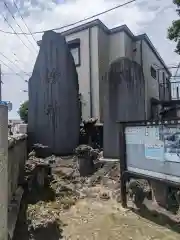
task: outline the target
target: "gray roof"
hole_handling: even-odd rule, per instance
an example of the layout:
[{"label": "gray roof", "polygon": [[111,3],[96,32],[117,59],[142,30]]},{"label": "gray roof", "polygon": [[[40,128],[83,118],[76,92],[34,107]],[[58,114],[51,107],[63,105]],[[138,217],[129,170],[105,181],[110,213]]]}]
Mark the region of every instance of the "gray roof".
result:
[{"label": "gray roof", "polygon": [[[170,76],[171,76],[171,73],[167,67],[165,63],[156,49],[152,43],[147,35],[148,34],[143,34],[135,36],[127,26],[128,25],[123,25],[110,29],[103,23],[98,19],[96,19],[94,20],[83,24],[61,32],[61,34],[65,36],[82,31],[89,28],[96,26],[100,27],[102,30],[108,34],[111,34],[123,31],[130,37],[135,41],[144,40],[148,45],[161,63]],[[39,45],[40,45],[41,40],[36,43]]]}]

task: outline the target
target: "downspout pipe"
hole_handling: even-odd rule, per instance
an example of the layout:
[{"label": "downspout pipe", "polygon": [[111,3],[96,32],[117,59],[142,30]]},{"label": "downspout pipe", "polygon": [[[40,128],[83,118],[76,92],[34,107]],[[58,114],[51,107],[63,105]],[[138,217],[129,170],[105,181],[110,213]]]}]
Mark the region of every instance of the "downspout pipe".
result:
[{"label": "downspout pipe", "polygon": [[147,85],[144,74],[144,70],[143,57],[143,41],[141,38],[140,47],[140,62],[142,70],[143,77],[144,81],[144,85],[145,89],[144,88],[145,92],[144,99],[145,108],[145,112],[144,116],[146,120],[147,118]]},{"label": "downspout pipe", "polygon": [[90,91],[89,95],[90,93],[90,115],[91,119],[93,117],[92,102],[92,90],[93,92],[92,85],[92,57],[91,53],[92,47],[91,40],[92,32],[91,30],[93,29],[89,28],[89,79]]}]

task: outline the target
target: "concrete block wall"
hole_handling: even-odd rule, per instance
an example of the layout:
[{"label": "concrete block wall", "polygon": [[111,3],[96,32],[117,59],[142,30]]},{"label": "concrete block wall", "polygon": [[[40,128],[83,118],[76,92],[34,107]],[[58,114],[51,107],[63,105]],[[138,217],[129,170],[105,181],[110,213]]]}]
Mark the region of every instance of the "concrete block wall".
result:
[{"label": "concrete block wall", "polygon": [[27,159],[27,135],[25,134],[16,134],[18,135],[14,135],[8,139],[8,202],[10,203],[11,200],[18,186],[18,183],[22,182],[24,178],[24,169],[25,163]]}]

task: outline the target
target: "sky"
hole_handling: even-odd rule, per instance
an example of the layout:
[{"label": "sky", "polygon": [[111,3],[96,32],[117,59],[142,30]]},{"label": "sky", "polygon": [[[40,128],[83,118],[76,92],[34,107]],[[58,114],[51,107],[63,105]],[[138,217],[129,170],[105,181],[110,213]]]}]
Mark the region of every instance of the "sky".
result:
[{"label": "sky", "polygon": [[[42,38],[42,34],[35,34],[28,36],[21,35],[19,36],[1,32],[1,30],[11,32],[13,32],[13,28],[17,32],[28,32],[27,25],[31,32],[40,31],[63,26],[93,15],[120,4],[129,0],[2,0],[0,4],[0,61],[2,73],[2,100],[7,101],[11,101],[13,105],[13,109],[9,114],[9,118],[19,118],[17,112],[21,103],[28,99],[28,95],[27,91],[28,87],[26,80],[28,80],[32,71],[39,49],[36,42]],[[167,39],[167,30],[171,23],[178,18],[173,0],[137,0],[136,2],[112,11],[98,17],[107,27],[112,28],[121,25],[126,24],[135,35],[143,33],[147,34],[167,65],[178,65],[180,58],[174,51],[175,47],[175,43]],[[16,9],[14,2],[18,5]],[[26,24],[22,21],[21,15]],[[14,19],[9,12],[9,10],[14,17]]]}]

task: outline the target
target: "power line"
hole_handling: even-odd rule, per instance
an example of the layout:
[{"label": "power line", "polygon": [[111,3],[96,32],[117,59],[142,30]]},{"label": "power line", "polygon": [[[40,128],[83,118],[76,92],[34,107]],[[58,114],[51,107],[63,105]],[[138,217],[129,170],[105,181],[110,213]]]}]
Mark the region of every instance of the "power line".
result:
[{"label": "power line", "polygon": [[62,26],[63,27],[53,28],[51,29],[38,31],[29,33],[25,32],[17,32],[15,33],[2,30],[0,30],[0,32],[2,32],[8,34],[25,35],[38,34],[43,33],[47,31],[53,30],[51,31],[63,29],[64,28],[73,26],[80,23],[91,19],[92,18],[94,18],[109,12],[119,8],[130,4],[137,1],[138,0],[132,0],[130,1],[129,1],[125,3],[121,4],[109,9],[94,15],[90,17],[85,18],[76,22],[66,25]]},{"label": "power line", "polygon": [[17,64],[7,57],[1,52],[0,51],[0,55],[1,55],[11,63],[16,67],[21,70],[21,71],[25,73]]},{"label": "power line", "polygon": [[[3,75],[17,75],[18,73],[17,72],[11,73],[13,72],[4,72]],[[29,76],[33,73],[24,72],[20,74],[26,75]]]},{"label": "power line", "polygon": [[[22,32],[24,33],[23,29],[21,27],[18,23],[15,17],[10,9],[5,1],[3,1],[4,5],[14,20]],[[26,37],[28,41],[36,52],[37,52],[37,51],[34,46],[25,34],[25,38]]]},{"label": "power line", "polygon": [[21,13],[15,1],[13,0],[14,5],[16,8],[19,14],[19,15],[24,23],[26,27],[31,35],[35,42],[36,44],[36,40],[32,33],[30,29],[26,23],[22,15],[21,14]]},{"label": "power line", "polygon": [[19,36],[14,29],[9,23],[6,17],[2,14],[4,21],[6,21],[6,22],[11,29],[12,29],[14,33],[20,40],[23,45],[31,52],[32,52],[29,47],[25,44]]},{"label": "power line", "polygon": [[0,59],[0,62],[5,66],[11,70],[11,71],[15,73],[15,75],[20,76],[24,82],[24,79],[20,74],[15,72],[14,69],[13,69],[5,63]]}]

